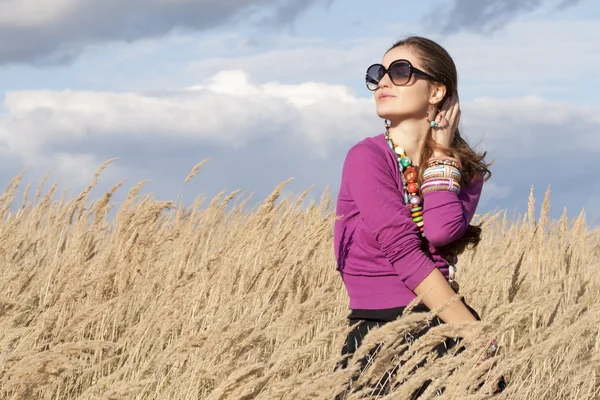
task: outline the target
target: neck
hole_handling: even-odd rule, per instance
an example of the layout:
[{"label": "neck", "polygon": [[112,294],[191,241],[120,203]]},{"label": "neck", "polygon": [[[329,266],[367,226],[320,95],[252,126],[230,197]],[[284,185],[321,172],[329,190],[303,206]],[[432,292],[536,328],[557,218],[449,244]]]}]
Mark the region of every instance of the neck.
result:
[{"label": "neck", "polygon": [[403,148],[408,156],[413,160],[413,165],[420,166],[421,161],[420,158],[421,152],[424,146],[427,135],[430,128],[426,121],[414,119],[409,119],[396,123],[391,122],[389,130],[390,136],[394,143]]}]

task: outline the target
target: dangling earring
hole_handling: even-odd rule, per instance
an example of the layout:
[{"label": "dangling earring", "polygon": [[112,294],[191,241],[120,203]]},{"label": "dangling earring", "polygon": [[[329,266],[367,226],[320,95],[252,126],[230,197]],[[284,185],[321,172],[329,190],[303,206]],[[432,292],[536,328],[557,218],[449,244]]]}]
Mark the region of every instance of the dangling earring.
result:
[{"label": "dangling earring", "polygon": [[[431,109],[428,109],[426,115],[426,119],[430,126],[430,127],[434,128],[439,126],[439,124],[437,121],[433,120],[431,120],[430,115]],[[432,109],[436,110],[435,108]]]},{"label": "dangling earring", "polygon": [[388,129],[389,131],[390,126],[389,122],[386,118],[384,121],[384,126],[387,132]]}]

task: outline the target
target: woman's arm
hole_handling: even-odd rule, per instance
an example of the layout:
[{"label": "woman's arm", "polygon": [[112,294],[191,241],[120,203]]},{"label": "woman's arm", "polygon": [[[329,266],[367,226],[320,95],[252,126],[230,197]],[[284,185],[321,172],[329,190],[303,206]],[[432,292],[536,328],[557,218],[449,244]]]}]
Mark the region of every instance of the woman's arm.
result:
[{"label": "woman's arm", "polygon": [[438,247],[443,246],[460,238],[465,232],[475,213],[481,195],[483,184],[483,178],[479,177],[469,185],[462,188],[459,195],[451,191],[431,191],[424,194],[423,219],[425,236],[433,246]]},{"label": "woman's arm", "polygon": [[[437,309],[443,305],[453,297],[455,293],[448,283],[443,274],[436,268],[414,289],[414,293],[418,296],[427,293],[422,299],[423,303],[431,310]],[[438,313],[439,318],[446,323],[455,323],[477,321],[477,320],[464,304],[462,301],[455,301],[450,304],[442,311]]]},{"label": "woman's arm", "polygon": [[[460,195],[450,191],[430,191],[424,195],[424,232],[430,243],[437,247],[442,246],[460,238],[465,232],[475,213],[481,194],[484,179],[480,177],[470,185],[461,189]],[[437,309],[456,294],[449,285],[441,271],[435,270],[413,291],[418,295],[430,292],[423,297],[423,301],[429,309]],[[437,315],[446,323],[478,321],[461,301],[455,301],[450,304]]]}]

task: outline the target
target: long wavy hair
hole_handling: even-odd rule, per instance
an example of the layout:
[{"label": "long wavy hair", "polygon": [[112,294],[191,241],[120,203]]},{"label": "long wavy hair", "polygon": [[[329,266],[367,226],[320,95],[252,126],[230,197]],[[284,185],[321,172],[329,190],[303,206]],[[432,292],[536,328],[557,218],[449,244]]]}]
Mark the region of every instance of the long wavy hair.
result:
[{"label": "long wavy hair", "polygon": [[[447,51],[437,43],[427,38],[416,36],[410,36],[396,42],[388,51],[398,47],[408,47],[420,60],[425,71],[434,77],[436,81],[446,86],[446,95],[436,107],[437,108],[457,89],[458,81],[456,65]],[[484,162],[487,152],[477,153],[462,137],[458,129],[457,130],[450,148],[441,150],[453,157],[459,159],[462,165],[461,176],[461,186],[465,186],[477,179],[489,180],[492,174],[488,167],[492,164]],[[470,225],[460,239],[439,248],[440,252],[447,255],[457,255],[461,253],[467,248],[474,248],[480,243],[482,230],[480,225]],[[428,134],[422,151],[420,155],[420,160],[426,160],[433,156],[434,150],[438,147],[433,139],[431,129]],[[424,169],[420,167],[418,181],[422,184],[422,174]]]}]

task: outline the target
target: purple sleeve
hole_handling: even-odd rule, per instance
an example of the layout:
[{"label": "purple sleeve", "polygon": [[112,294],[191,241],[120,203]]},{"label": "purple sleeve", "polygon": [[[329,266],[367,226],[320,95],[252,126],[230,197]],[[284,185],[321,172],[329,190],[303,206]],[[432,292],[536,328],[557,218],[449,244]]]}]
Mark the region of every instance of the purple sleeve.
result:
[{"label": "purple sleeve", "polygon": [[480,177],[471,184],[462,188],[459,194],[449,191],[433,191],[429,192],[424,195],[424,208],[423,212],[424,230],[426,237],[432,245],[437,247],[446,245],[460,238],[465,232],[475,213],[480,197],[483,185],[483,178]]},{"label": "purple sleeve", "polygon": [[421,239],[418,228],[412,220],[409,210],[403,201],[391,171],[384,158],[381,150],[365,142],[354,146],[348,153],[343,168],[343,180],[366,226],[374,235],[379,244],[382,251],[394,268],[399,277],[410,290],[414,290],[432,271],[435,267],[433,261],[427,257],[421,248]]}]

